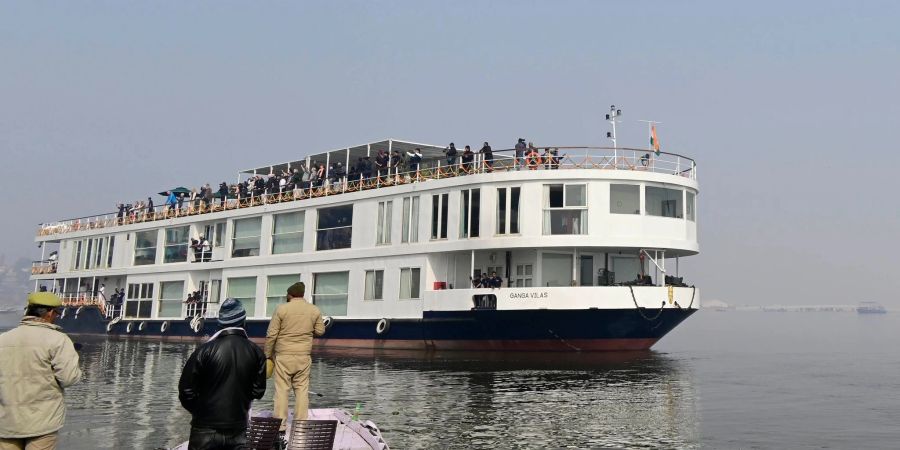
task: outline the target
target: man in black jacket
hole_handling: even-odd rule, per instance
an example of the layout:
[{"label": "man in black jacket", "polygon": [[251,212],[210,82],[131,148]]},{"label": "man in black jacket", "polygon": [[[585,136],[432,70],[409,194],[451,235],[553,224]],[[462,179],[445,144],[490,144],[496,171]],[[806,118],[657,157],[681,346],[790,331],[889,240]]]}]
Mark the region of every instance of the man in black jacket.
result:
[{"label": "man in black jacket", "polygon": [[240,301],[229,297],[220,305],[218,321],[220,329],[205,343],[195,350],[186,363],[179,382],[179,399],[182,406],[192,414],[189,450],[228,449],[244,449],[246,444],[246,429],[248,425],[248,414],[252,400],[259,399],[264,395],[266,387],[266,359],[261,349],[249,340],[244,328],[246,313]]}]

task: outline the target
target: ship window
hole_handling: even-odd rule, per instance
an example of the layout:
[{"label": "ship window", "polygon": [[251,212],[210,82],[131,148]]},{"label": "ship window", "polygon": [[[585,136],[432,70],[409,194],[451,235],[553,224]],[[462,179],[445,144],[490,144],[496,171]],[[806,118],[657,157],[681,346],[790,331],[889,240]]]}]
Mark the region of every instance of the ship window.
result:
[{"label": "ship window", "polygon": [[403,209],[402,213],[403,217],[401,242],[406,243],[413,243],[418,241],[419,196],[407,197],[403,198]]},{"label": "ship window", "polygon": [[293,213],[278,214],[273,216],[272,254],[296,253],[302,251],[304,230],[304,212],[291,212]]},{"label": "ship window", "polygon": [[333,273],[320,273],[314,275],[314,284],[313,303],[319,308],[323,315],[332,316],[347,316],[348,282],[349,272],[335,272]]},{"label": "ship window", "polygon": [[253,218],[239,219],[234,220],[232,250],[231,257],[239,257],[258,256],[260,251],[261,217],[251,217]]},{"label": "ship window", "polygon": [[417,299],[421,298],[421,291],[420,268],[400,268],[400,299]]},{"label": "ship window", "polygon": [[147,231],[135,232],[135,243],[134,260],[133,262],[134,266],[155,264],[157,239],[158,234],[157,230],[151,230]]},{"label": "ship window", "polygon": [[512,187],[510,188],[498,188],[497,193],[498,197],[497,210],[497,234],[515,234],[519,233],[519,209],[520,187]]},{"label": "ship window", "polygon": [[610,213],[615,214],[640,214],[640,185],[616,184],[610,184]]},{"label": "ship window", "polygon": [[212,241],[213,246],[219,248],[224,247],[224,243],[226,238],[225,233],[226,226],[226,222],[220,222],[215,224],[214,231],[214,235]]},{"label": "ship window", "polygon": [[555,185],[544,185],[544,210],[543,231],[545,235],[566,235],[587,234],[586,186],[582,184],[572,185],[555,184]]},{"label": "ship window", "polygon": [[186,262],[187,260],[189,241],[189,226],[167,228],[165,231],[165,238],[166,240],[164,254],[164,263]]},{"label": "ship window", "polygon": [[683,191],[681,190],[647,186],[645,189],[645,204],[647,215],[676,218],[683,218]]},{"label": "ship window", "polygon": [[226,298],[234,298],[240,301],[246,312],[248,317],[255,316],[255,309],[256,287],[257,278],[255,277],[247,277],[231,278],[227,279],[227,283]]},{"label": "ship window", "polygon": [[480,231],[480,189],[461,190],[460,213],[460,237],[464,238],[471,237],[479,237]]},{"label": "ship window", "polygon": [[317,210],[318,216],[317,237],[316,250],[322,250],[342,249],[351,247],[352,233],[353,205],[343,205],[329,208],[321,208]]},{"label": "ship window", "polygon": [[543,253],[541,263],[541,282],[543,286],[570,286],[572,281],[572,267],[573,259],[571,254],[565,254]]},{"label": "ship window", "polygon": [[391,240],[391,227],[392,211],[393,201],[386,201],[384,202],[378,202],[376,237],[376,244],[390,244]]},{"label": "ship window", "polygon": [[94,245],[94,239],[87,239],[86,252],[84,264],[84,268],[87,270],[92,268],[92,264],[93,260],[92,258]]},{"label": "ship window", "polygon": [[109,243],[107,247],[107,252],[108,254],[106,263],[106,267],[112,267],[113,265],[114,246],[115,242],[115,236],[109,236]]},{"label": "ship window", "polygon": [[75,241],[75,252],[73,264],[73,270],[79,270],[81,266],[82,248],[82,241]]},{"label": "ship window", "polygon": [[364,300],[383,300],[383,278],[384,270],[367,270],[365,273],[365,283]]},{"label": "ship window", "polygon": [[132,318],[147,318],[151,317],[153,298],[153,283],[130,283],[128,286],[128,294],[125,306],[125,317]]},{"label": "ship window", "polygon": [[158,306],[157,317],[182,317],[182,309],[184,293],[184,281],[160,282],[160,294]]},{"label": "ship window", "polygon": [[691,221],[696,221],[695,214],[695,199],[696,195],[692,192],[688,191],[686,193],[686,205],[685,203],[686,211],[686,218]]},{"label": "ship window", "polygon": [[431,239],[447,239],[447,230],[448,212],[449,194],[442,194],[432,195]]},{"label": "ship window", "polygon": [[271,317],[279,305],[285,303],[287,290],[290,286],[297,282],[301,281],[301,274],[289,274],[287,275],[274,275],[268,277],[266,304],[266,317]]}]

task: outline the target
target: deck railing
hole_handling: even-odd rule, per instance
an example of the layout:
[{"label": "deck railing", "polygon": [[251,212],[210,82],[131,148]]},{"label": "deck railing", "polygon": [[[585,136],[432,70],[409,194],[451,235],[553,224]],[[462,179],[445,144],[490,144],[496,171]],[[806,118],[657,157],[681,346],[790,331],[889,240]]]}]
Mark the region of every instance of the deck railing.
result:
[{"label": "deck railing", "polygon": [[[183,208],[160,206],[151,210],[144,209],[134,210],[122,217],[115,213],[111,213],[40,224],[37,232],[37,236],[47,236],[77,231],[98,229],[253,207],[267,204],[287,202],[433,180],[477,174],[519,171],[568,170],[579,169],[641,171],[678,176],[697,180],[697,168],[694,160],[677,154],[662,152],[658,155],[650,150],[625,148],[588,147],[538,147],[538,157],[528,156],[530,150],[520,157],[516,157],[513,150],[494,151],[493,160],[485,160],[482,154],[474,154],[469,162],[459,155],[450,163],[445,159],[422,161],[417,169],[407,162],[404,168],[398,167],[372,170],[372,176],[367,178],[360,175],[350,180],[347,176],[335,177],[313,184],[304,182],[304,186],[282,191],[215,200],[208,204],[203,201],[185,201],[188,206]],[[556,155],[547,156],[547,149],[556,150]]]}]

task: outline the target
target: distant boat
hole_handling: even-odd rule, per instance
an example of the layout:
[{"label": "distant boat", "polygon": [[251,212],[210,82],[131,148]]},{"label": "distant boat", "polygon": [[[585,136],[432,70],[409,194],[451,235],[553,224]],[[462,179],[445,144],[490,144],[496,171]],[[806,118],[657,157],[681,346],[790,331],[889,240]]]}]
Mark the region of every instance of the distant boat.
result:
[{"label": "distant boat", "polygon": [[888,311],[880,304],[876,302],[868,301],[866,302],[861,302],[857,308],[857,312],[860,314],[884,314]]}]

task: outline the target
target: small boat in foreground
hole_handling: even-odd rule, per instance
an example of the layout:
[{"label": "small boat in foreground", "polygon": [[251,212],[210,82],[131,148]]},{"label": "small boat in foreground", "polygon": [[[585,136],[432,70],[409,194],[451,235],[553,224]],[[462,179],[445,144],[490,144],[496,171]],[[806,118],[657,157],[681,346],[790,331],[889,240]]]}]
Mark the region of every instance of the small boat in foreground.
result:
[{"label": "small boat in foreground", "polygon": [[[285,434],[290,437],[287,449],[307,447],[300,443],[301,440],[315,440],[320,443],[330,437],[333,443],[331,448],[346,450],[389,450],[389,446],[382,437],[380,429],[370,420],[362,420],[343,409],[331,408],[309,409],[307,421],[294,422],[292,412],[288,418],[288,427]],[[248,431],[248,448],[262,448],[251,442],[253,433],[259,438],[260,434],[266,434],[266,422],[272,423],[272,411],[251,411],[251,425]],[[294,426],[299,423],[317,425],[309,428],[309,434],[304,430],[294,430]],[[171,450],[188,450],[188,442],[185,442]],[[275,444],[270,448],[281,449],[280,443],[275,438]],[[277,421],[275,421],[273,436],[277,437]],[[266,441],[266,436],[261,436],[260,441]],[[260,425],[256,430],[254,425]],[[270,435],[268,442],[272,442]]]}]

